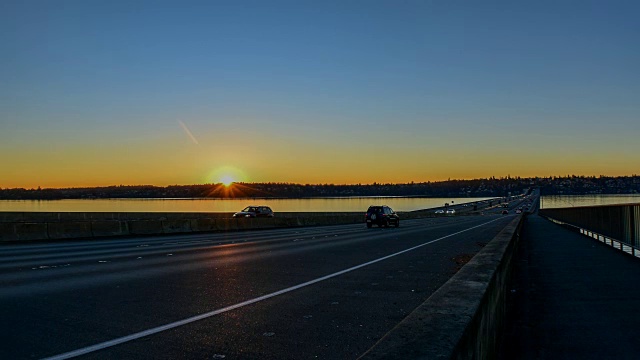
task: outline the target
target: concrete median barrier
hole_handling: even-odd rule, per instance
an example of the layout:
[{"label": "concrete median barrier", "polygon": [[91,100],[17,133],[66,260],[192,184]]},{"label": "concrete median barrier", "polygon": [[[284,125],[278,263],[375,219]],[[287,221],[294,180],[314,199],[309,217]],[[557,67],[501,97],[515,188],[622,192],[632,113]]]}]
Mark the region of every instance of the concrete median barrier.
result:
[{"label": "concrete median barrier", "polygon": [[[239,230],[238,223],[239,219],[233,218],[227,218],[225,219],[216,219],[216,225],[217,231],[235,231]],[[243,218],[242,220],[247,220]]]},{"label": "concrete median barrier", "polygon": [[276,221],[272,218],[236,218],[238,229],[241,230],[266,229],[271,228],[276,228]]},{"label": "concrete median barrier", "polygon": [[186,219],[176,219],[172,220],[162,220],[162,229],[163,233],[167,234],[174,233],[185,233],[192,232],[191,226],[191,222]]},{"label": "concrete median barrier", "polygon": [[92,236],[95,237],[121,236],[125,235],[129,235],[129,231],[128,227],[127,222],[123,221],[112,220],[112,221],[103,220],[101,221],[92,221],[91,226]]},{"label": "concrete median barrier", "polygon": [[[131,235],[152,235],[178,233],[231,231],[309,226],[337,225],[342,224],[364,223],[363,212],[315,213],[279,213],[275,218],[232,218],[232,213],[100,213],[96,212],[84,213],[74,213],[70,212],[56,213],[0,212],[0,242],[7,241],[62,239],[101,237],[113,237]],[[412,215],[406,218],[418,217]]]},{"label": "concrete median barrier", "polygon": [[258,219],[252,218],[237,218],[239,219],[235,219],[237,225],[237,229],[240,230],[250,230],[255,228],[255,224],[257,223]]},{"label": "concrete median barrier", "polygon": [[275,217],[272,219],[275,227],[280,228],[291,227],[298,226],[297,224],[297,220],[294,218]]},{"label": "concrete median barrier", "polygon": [[162,234],[163,232],[162,221],[156,220],[142,220],[138,221],[128,221],[128,226],[130,234],[135,235],[143,235]]},{"label": "concrete median barrier", "polygon": [[0,223],[0,242],[5,241],[15,241],[19,240],[18,236],[15,229],[15,224],[11,223]]},{"label": "concrete median barrier", "polygon": [[49,238],[48,233],[48,228],[47,223],[14,223],[14,231],[18,241],[27,240],[43,240]]},{"label": "concrete median barrier", "polygon": [[92,238],[91,226],[91,222],[84,222],[52,222],[48,223],[48,235],[49,239],[63,239],[86,238]]},{"label": "concrete median barrier", "polygon": [[[25,222],[27,219],[24,212],[0,212],[0,222],[5,223]],[[30,220],[33,221],[35,220]]]},{"label": "concrete median barrier", "polygon": [[215,219],[207,218],[204,218],[200,219],[190,219],[191,225],[190,224],[192,231],[197,232],[207,232],[216,231],[217,229],[216,225],[216,221]]},{"label": "concrete median barrier", "polygon": [[253,222],[253,229],[264,229],[275,228],[275,223],[274,218],[255,218]]}]

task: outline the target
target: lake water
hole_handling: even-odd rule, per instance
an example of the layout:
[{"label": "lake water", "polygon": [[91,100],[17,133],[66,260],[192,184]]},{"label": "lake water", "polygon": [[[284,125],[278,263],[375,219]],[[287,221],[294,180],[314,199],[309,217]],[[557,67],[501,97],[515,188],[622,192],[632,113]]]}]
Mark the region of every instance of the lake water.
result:
[{"label": "lake water", "polygon": [[558,208],[582,206],[589,206],[610,205],[619,204],[640,203],[640,194],[616,194],[614,195],[599,194],[595,195],[561,195],[543,196],[541,199],[541,208]]},{"label": "lake water", "polygon": [[[276,212],[340,212],[365,211],[371,205],[387,205],[397,211],[408,211],[432,208],[443,206],[445,202],[452,204],[458,204],[484,200],[490,198],[430,198],[408,197],[345,197],[341,198],[274,199],[105,199],[85,200],[81,199],[59,200],[0,200],[0,211],[27,212],[236,212],[249,205],[263,205],[270,206]],[[640,203],[640,194],[630,194],[628,195],[558,195],[542,197],[541,206],[547,208],[586,206],[632,203]]]},{"label": "lake water", "polygon": [[489,198],[429,198],[407,197],[347,197],[341,198],[274,199],[106,199],[84,200],[77,199],[61,200],[0,200],[0,211],[25,212],[233,212],[238,211],[249,205],[264,205],[269,206],[276,212],[340,212],[365,211],[371,205],[387,205],[397,211],[409,211],[444,206],[445,203],[458,204],[484,200]]}]

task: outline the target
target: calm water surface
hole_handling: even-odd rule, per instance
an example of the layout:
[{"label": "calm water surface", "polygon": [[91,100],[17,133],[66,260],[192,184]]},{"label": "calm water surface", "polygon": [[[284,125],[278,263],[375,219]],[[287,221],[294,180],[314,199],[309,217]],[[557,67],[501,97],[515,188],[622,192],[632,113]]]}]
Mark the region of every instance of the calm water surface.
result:
[{"label": "calm water surface", "polygon": [[457,204],[482,200],[489,198],[436,198],[392,197],[349,197],[345,198],[278,199],[106,199],[84,200],[0,200],[0,211],[33,212],[233,212],[238,211],[249,205],[263,205],[270,206],[276,212],[338,212],[365,211],[371,205],[387,205],[397,211],[409,211],[443,206],[447,202],[451,204]]},{"label": "calm water surface", "polygon": [[[319,212],[364,211],[371,205],[387,205],[398,211],[409,211],[443,206],[445,202],[456,204],[484,200],[489,198],[427,198],[405,197],[348,197],[342,198],[280,199],[129,199],[63,200],[0,200],[0,211],[39,212],[231,212],[238,211],[249,205],[266,205],[271,207],[277,212]],[[541,203],[542,208],[549,208],[602,205],[633,203],[640,203],[640,194],[630,194],[626,195],[565,195],[543,196]]]},{"label": "calm water surface", "polygon": [[541,208],[558,208],[582,206],[612,205],[617,204],[640,203],[640,194],[622,194],[610,195],[600,194],[598,195],[562,195],[542,196],[541,201]]}]

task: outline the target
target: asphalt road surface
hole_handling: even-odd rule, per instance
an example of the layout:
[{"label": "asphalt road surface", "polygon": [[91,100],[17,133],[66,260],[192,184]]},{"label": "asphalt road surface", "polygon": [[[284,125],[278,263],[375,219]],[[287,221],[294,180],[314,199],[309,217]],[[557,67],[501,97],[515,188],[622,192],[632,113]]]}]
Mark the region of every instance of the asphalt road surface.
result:
[{"label": "asphalt road surface", "polygon": [[1,245],[0,253],[0,359],[65,358],[77,355],[84,359],[356,359],[450,278],[467,258],[476,253],[511,220],[513,215],[499,215],[497,209],[484,215],[445,217],[402,221],[399,228],[366,228],[364,224],[205,234],[32,244]]}]

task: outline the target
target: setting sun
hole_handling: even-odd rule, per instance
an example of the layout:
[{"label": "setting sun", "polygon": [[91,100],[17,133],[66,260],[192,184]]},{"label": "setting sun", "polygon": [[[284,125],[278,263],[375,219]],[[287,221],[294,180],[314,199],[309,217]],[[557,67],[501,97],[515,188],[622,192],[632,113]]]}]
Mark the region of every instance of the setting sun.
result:
[{"label": "setting sun", "polygon": [[230,186],[235,181],[233,177],[229,175],[225,175],[221,177],[220,180],[221,183],[226,186]]},{"label": "setting sun", "polygon": [[244,172],[235,167],[229,166],[222,166],[214,170],[207,175],[208,182],[218,183],[222,183],[225,187],[229,187],[232,183],[245,182],[249,179]]}]

